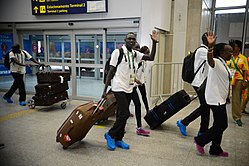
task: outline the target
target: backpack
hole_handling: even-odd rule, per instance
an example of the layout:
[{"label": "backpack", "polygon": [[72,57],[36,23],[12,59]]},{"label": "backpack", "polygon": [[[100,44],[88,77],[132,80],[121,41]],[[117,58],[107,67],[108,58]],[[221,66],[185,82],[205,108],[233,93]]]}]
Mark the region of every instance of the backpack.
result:
[{"label": "backpack", "polygon": [[10,69],[10,60],[9,55],[10,51],[8,51],[4,56],[4,64],[5,68]]},{"label": "backpack", "polygon": [[200,66],[198,68],[196,72],[194,72],[194,64],[196,51],[201,47],[205,47],[203,46],[201,46],[198,48],[193,52],[188,52],[188,55],[184,58],[182,70],[182,79],[186,82],[190,83],[190,85],[193,81],[195,77],[195,76],[203,65],[205,64],[206,60],[204,60]]},{"label": "backpack", "polygon": [[[11,61],[10,63],[9,53],[11,52],[11,50],[7,52],[4,56],[4,64],[5,68],[10,69],[10,65]],[[25,57],[27,57],[27,53],[26,55],[25,51],[21,51],[23,54],[24,52]]]},{"label": "backpack", "polygon": [[[104,84],[105,84],[108,73],[110,69],[110,63],[111,57],[109,58],[108,59],[106,62],[104,69],[104,79],[103,80]],[[117,66],[121,63],[123,56],[124,53],[122,48],[119,49],[119,54],[118,61],[116,67],[117,69]],[[109,85],[110,87],[110,84]]]}]

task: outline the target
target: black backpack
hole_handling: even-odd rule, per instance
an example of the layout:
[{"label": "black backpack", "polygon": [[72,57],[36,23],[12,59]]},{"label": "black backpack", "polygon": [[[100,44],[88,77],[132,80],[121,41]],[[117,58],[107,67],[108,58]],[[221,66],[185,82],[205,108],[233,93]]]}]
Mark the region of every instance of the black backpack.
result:
[{"label": "black backpack", "polygon": [[204,60],[200,66],[198,68],[196,72],[194,72],[194,66],[195,56],[197,49],[199,49],[200,47],[204,47],[205,46],[201,46],[194,51],[195,52],[188,52],[188,55],[184,58],[182,70],[182,79],[186,82],[190,83],[190,85],[193,81],[195,77],[195,76],[203,65],[205,64],[206,60]]},{"label": "black backpack", "polygon": [[[108,59],[106,62],[104,70],[104,79],[103,80],[104,84],[105,84],[108,72],[109,72],[110,68],[110,61],[111,57],[109,58]],[[118,61],[116,67],[117,70],[117,66],[121,63],[124,53],[122,48],[119,49],[119,54]]]},{"label": "black backpack", "polygon": [[10,60],[9,55],[10,51],[8,51],[4,56],[4,64],[5,68],[10,69]]}]

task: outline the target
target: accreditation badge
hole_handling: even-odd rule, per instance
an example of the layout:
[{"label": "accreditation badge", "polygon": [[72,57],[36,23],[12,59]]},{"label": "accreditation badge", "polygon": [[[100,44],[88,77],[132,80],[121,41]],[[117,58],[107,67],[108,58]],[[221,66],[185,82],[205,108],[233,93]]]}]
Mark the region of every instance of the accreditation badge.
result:
[{"label": "accreditation badge", "polygon": [[135,76],[134,72],[133,74],[130,74],[130,79],[129,83],[130,85],[134,85],[136,76]]}]

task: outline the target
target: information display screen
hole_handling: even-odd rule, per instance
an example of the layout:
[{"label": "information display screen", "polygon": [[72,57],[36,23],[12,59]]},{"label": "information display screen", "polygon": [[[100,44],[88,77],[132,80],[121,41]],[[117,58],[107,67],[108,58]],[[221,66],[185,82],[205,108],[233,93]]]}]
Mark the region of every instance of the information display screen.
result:
[{"label": "information display screen", "polygon": [[107,12],[107,0],[31,0],[32,4],[32,15],[52,15],[69,14],[73,14],[90,13]]}]

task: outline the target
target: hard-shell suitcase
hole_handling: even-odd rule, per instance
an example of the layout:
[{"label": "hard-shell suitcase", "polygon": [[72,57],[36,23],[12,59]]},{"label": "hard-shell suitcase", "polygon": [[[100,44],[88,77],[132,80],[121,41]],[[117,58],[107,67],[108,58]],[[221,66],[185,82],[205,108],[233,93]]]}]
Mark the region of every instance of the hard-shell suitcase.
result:
[{"label": "hard-shell suitcase", "polygon": [[37,77],[37,80],[38,84],[47,83],[62,83],[66,81],[70,81],[70,72],[56,71],[50,71],[46,72],[44,71],[40,71],[36,73]]},{"label": "hard-shell suitcase", "polygon": [[56,142],[60,142],[63,146],[63,149],[65,149],[69,146],[78,141],[81,141],[87,134],[91,128],[102,115],[108,112],[108,109],[112,108],[114,104],[112,99],[107,97],[106,99],[101,99],[99,103],[97,104],[93,102],[89,102],[85,104],[79,106],[75,109],[73,111],[69,116],[64,122],[60,128],[58,129],[56,138]]},{"label": "hard-shell suitcase", "polygon": [[67,100],[68,99],[68,95],[67,91],[65,91],[63,92],[51,95],[36,95],[31,98],[34,100],[34,104],[37,106],[49,106],[53,104],[63,100]]},{"label": "hard-shell suitcase", "polygon": [[146,122],[147,122],[151,129],[154,129],[159,126],[164,122],[175,114],[190,103],[192,101],[190,97],[184,90],[180,90],[171,96],[162,103],[160,105],[156,106],[151,110],[150,110],[148,114],[146,114],[144,118]]},{"label": "hard-shell suitcase", "polygon": [[68,84],[69,83],[65,82],[63,83],[57,83],[51,84],[47,83],[41,84],[37,84],[35,87],[36,94],[37,96],[44,95],[52,95],[57,94],[61,92],[63,92],[69,89]]}]

